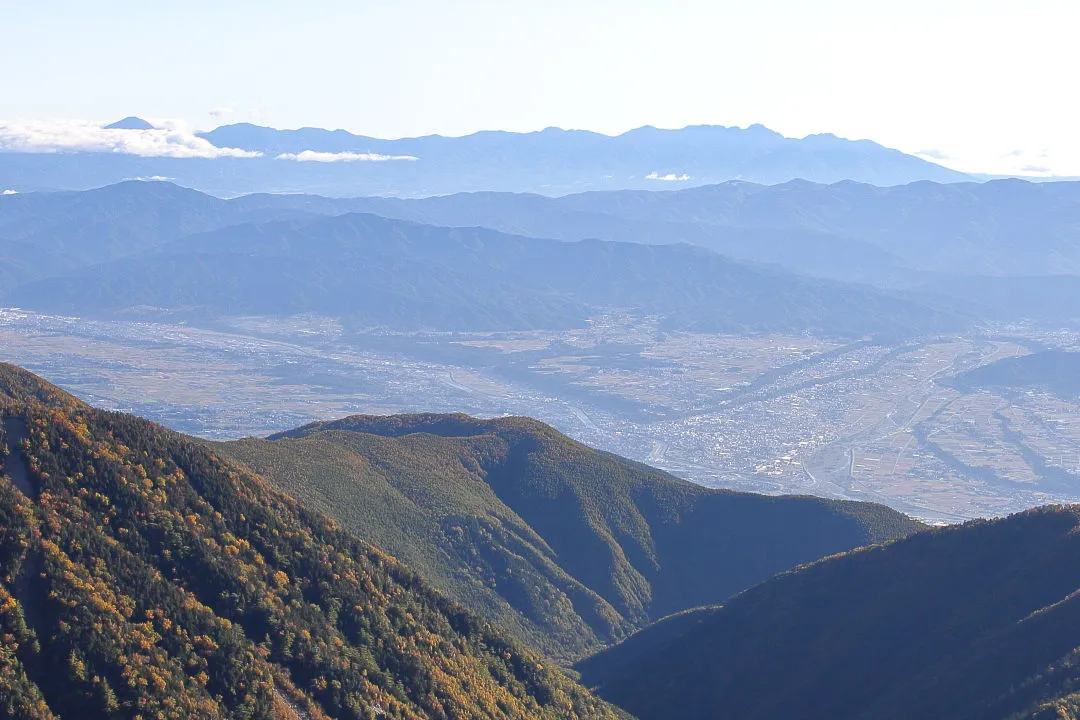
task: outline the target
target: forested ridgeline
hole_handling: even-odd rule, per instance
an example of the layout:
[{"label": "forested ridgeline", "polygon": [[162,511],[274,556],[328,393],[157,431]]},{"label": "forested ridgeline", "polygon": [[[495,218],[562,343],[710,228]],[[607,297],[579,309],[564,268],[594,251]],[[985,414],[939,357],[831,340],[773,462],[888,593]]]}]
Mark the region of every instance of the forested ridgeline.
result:
[{"label": "forested ridgeline", "polygon": [[573,660],[624,637],[665,614],[721,601],[788,568],[855,547],[902,537],[922,527],[916,521],[881,505],[802,497],[772,497],[705,488],[644,465],[580,444],[542,423],[526,418],[475,419],[464,415],[422,414],[393,416],[358,416],[310,425],[263,440],[252,439],[212,445],[215,451],[237,458],[304,505],[331,515],[350,531],[393,554],[456,599],[532,645],[561,660]]},{"label": "forested ridgeline", "polygon": [[[443,598],[392,557],[344,532],[335,522],[304,508],[202,446],[142,419],[93,409],[22,370],[3,364],[0,368],[0,413],[25,423],[25,438],[5,437],[4,479],[0,479],[0,716],[20,718],[85,717],[128,718],[320,718],[613,718],[621,715],[534,655],[455,603]],[[9,478],[24,465],[33,488],[30,497]]]},{"label": "forested ridgeline", "polygon": [[743,593],[722,607],[704,608],[667,619],[580,664],[583,682],[644,720],[735,718],[742,720],[921,720],[932,717],[953,720],[1076,720],[1080,715],[1080,507],[1045,507],[994,521],[981,520],[918,534],[890,544],[845,553],[784,574]]}]

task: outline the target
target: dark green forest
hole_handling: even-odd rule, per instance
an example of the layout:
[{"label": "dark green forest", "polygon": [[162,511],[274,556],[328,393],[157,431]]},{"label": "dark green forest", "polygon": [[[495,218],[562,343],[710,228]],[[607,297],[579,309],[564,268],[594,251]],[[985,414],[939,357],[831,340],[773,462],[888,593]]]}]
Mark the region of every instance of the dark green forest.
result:
[{"label": "dark green forest", "polygon": [[994,521],[981,520],[925,532],[885,545],[852,551],[782,574],[719,606],[676,615],[579,664],[584,682],[643,720],[664,720],[676,716],[690,720],[713,718],[816,720],[917,720],[929,718],[956,720],[1076,720],[1080,710],[1080,508],[1046,507]]}]

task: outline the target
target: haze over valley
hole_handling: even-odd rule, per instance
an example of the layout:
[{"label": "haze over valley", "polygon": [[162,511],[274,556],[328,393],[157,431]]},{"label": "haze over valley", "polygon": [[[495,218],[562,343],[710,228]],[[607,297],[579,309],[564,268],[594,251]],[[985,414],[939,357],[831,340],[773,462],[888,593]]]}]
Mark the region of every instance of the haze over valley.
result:
[{"label": "haze over valley", "polygon": [[311,421],[354,413],[463,412],[483,417],[527,414],[552,424],[585,443],[660,467],[707,486],[879,501],[920,518],[944,522],[1004,514],[1044,503],[1078,501],[1076,397],[1062,397],[1038,388],[952,388],[950,380],[967,370],[1029,353],[1028,342],[1075,349],[1080,340],[1075,332],[984,332],[883,346],[866,341],[825,341],[797,335],[763,334],[745,337],[665,332],[618,316],[596,317],[585,329],[553,332],[361,334],[347,337],[337,321],[315,316],[292,317],[289,321],[249,316],[221,320],[210,329],[167,323],[96,321],[10,310],[0,313],[0,329],[11,360],[41,372],[97,404],[143,415],[185,432],[220,439],[269,434]]},{"label": "haze over valley", "polygon": [[77,192],[15,194],[0,198],[7,283],[0,320],[10,358],[99,403],[152,417],[180,430],[218,439],[260,435],[343,414],[428,411],[537,416],[582,441],[657,466],[708,486],[878,501],[934,523],[999,515],[1042,504],[1080,499],[1076,398],[1033,382],[1029,388],[999,387],[954,381],[970,370],[1047,349],[1076,350],[1080,306],[1072,238],[1080,218],[1080,192],[1070,183],[1031,184],[1021,181],[877,187],[852,183],[725,184],[666,193],[594,193],[556,198],[493,193],[404,200],[256,194],[227,200],[155,180]]}]

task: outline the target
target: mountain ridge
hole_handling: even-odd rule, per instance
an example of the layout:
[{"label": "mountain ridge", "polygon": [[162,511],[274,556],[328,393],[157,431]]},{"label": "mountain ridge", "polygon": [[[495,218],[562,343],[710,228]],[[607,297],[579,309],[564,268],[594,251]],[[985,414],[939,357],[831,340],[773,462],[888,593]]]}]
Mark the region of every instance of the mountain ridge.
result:
[{"label": "mountain ridge", "polygon": [[1075,590],[1080,582],[1080,507],[1049,506],[995,520],[972,521],[820,560],[777,576],[731,599],[726,605],[695,610],[654,625],[622,644],[578,664],[585,683],[644,720],[662,720],[676,705],[687,720],[715,717],[716,707],[746,720],[785,717],[812,720],[835,717],[857,720],[903,720],[945,716],[965,720],[1072,719],[1080,715],[1080,633],[1080,594]]},{"label": "mountain ridge", "polygon": [[[419,577],[382,551],[345,533],[330,518],[308,511],[243,468],[219,458],[201,444],[139,418],[94,409],[26,371],[0,363],[0,413],[3,417],[3,475],[0,479],[0,670],[0,710],[21,718],[90,717],[253,717],[293,720],[460,717],[494,718],[623,718],[625,714],[595,698],[541,658],[428,587]],[[32,483],[29,496],[7,478]]]},{"label": "mountain ridge", "polygon": [[105,129],[128,130],[152,130],[156,128],[148,121],[136,116],[128,116],[120,120],[104,126]]},{"label": "mountain ridge", "polygon": [[0,186],[25,191],[40,189],[81,189],[139,177],[168,177],[208,192],[230,196],[254,192],[305,191],[337,196],[376,195],[419,197],[473,190],[531,191],[553,196],[590,189],[660,189],[667,185],[692,186],[738,178],[776,184],[799,177],[829,182],[848,178],[887,186],[925,178],[946,182],[970,180],[970,176],[866,140],[852,141],[825,134],[789,139],[758,125],[743,129],[704,125],[668,130],[645,126],[616,136],[552,128],[534,132],[483,131],[459,137],[429,136],[391,140],[354,135],[345,131],[314,128],[280,130],[245,123],[224,126],[193,136],[196,141],[263,154],[258,157],[176,158],[88,152],[46,153],[6,152],[0,168]]},{"label": "mountain ridge", "polygon": [[[187,309],[194,313],[287,315],[310,311],[342,317],[359,326],[386,326],[401,329],[483,330],[578,327],[594,314],[616,308],[660,317],[672,328],[718,331],[787,329],[849,336],[917,334],[955,329],[970,321],[963,314],[898,293],[853,284],[795,276],[774,269],[735,262],[697,246],[640,244],[593,240],[567,242],[510,235],[485,228],[447,228],[359,213],[320,217],[285,206],[268,209],[269,216],[294,219],[229,226],[172,240],[162,233],[156,244],[125,256],[103,253],[103,261],[18,285],[3,295],[5,301],[27,308],[70,313],[114,313],[135,307]],[[217,200],[212,213],[235,220],[250,210],[245,205]],[[210,222],[197,211],[195,220]]]},{"label": "mountain ridge", "polygon": [[437,578],[445,591],[555,656],[572,659],[643,626],[650,619],[706,602],[717,602],[782,570],[831,553],[916,532],[922,525],[883,506],[800,497],[769,497],[701,487],[642,464],[587,447],[532,419],[511,417],[482,420],[465,415],[425,414],[389,416],[355,416],[308,425],[268,437],[215,444],[214,450],[244,463],[285,492],[337,518],[345,527]]},{"label": "mountain ridge", "polygon": [[1080,227],[1080,184],[1073,182],[1033,183],[1013,179],[946,185],[922,182],[884,189],[848,181],[827,185],[796,181],[770,186],[735,181],[673,191],[596,191],[558,197],[500,193],[469,193],[421,199],[375,198],[332,200],[295,196],[285,199],[253,195],[237,200],[253,208],[283,204],[318,212],[351,210],[439,225],[477,225],[521,235],[569,240],[594,238],[656,244],[686,243],[701,246],[740,261],[770,264],[790,272],[937,297],[959,308],[968,308],[989,319],[1007,322],[1032,321],[1048,326],[1080,320],[1079,282],[1080,256],[1072,239]]}]

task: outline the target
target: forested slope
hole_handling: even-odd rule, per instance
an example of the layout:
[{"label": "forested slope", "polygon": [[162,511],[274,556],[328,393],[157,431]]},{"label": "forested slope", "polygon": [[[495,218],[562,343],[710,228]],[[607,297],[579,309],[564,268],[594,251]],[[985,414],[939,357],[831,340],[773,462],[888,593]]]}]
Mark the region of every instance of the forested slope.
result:
[{"label": "forested slope", "polygon": [[136,417],[94,410],[26,372],[0,364],[0,413],[4,418],[4,475],[0,490],[0,715],[21,718],[306,718],[615,718],[620,714],[472,614],[438,594],[397,561],[270,488],[261,479],[222,460],[200,444]]},{"label": "forested slope", "polygon": [[252,439],[214,446],[217,451],[234,456],[305,504],[334,516],[349,530],[394,554],[454,597],[475,608],[521,638],[564,660],[619,639],[668,613],[707,603],[714,603],[790,567],[850,548],[905,535],[920,527],[914,520],[880,505],[832,501],[806,497],[771,497],[704,488],[635,462],[589,448],[527,417],[479,420],[462,415],[427,414],[383,417],[360,416],[306,426],[268,440]]},{"label": "forested slope", "polygon": [[919,720],[927,718],[958,720],[1074,719],[1080,716],[1080,508],[1048,507],[993,521],[978,521],[923,533],[882,546],[853,551],[781,575],[742,594],[722,607],[706,608],[667,619],[579,665],[585,683],[644,720],[734,718],[742,720]]}]

